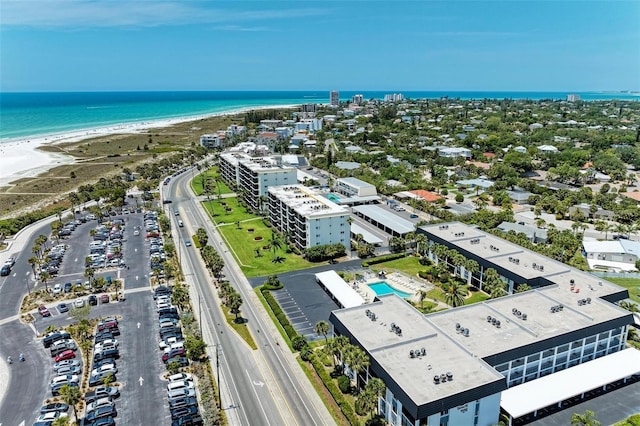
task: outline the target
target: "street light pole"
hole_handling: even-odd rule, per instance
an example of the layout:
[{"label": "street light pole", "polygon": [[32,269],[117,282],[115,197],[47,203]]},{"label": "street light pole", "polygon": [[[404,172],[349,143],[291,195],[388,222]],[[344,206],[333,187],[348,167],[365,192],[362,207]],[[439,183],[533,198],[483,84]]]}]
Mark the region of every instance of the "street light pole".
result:
[{"label": "street light pole", "polygon": [[221,390],[221,379],[219,369],[220,365],[219,360],[219,350],[221,346],[221,344],[216,344],[216,372],[218,379],[218,394],[219,408],[222,409]]},{"label": "street light pole", "polygon": [[30,290],[30,287],[28,283],[28,276],[25,280],[25,284],[26,284],[28,291],[29,296],[31,292]]}]

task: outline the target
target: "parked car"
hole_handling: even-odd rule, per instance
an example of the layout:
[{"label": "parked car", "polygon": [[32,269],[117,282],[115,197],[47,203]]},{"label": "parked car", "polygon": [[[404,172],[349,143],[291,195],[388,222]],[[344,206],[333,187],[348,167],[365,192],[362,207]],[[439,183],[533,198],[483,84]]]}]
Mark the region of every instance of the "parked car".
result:
[{"label": "parked car", "polygon": [[64,386],[77,387],[79,387],[79,384],[75,382],[71,382],[69,383],[59,383],[51,387],[52,395],[54,396],[58,396],[59,394],[60,389]]},{"label": "parked car", "polygon": [[108,303],[110,302],[110,298],[108,294],[102,294],[100,298],[100,302],[104,304]]},{"label": "parked car", "polygon": [[87,426],[114,426],[116,425],[115,420],[111,417],[101,417],[103,418],[99,418],[92,422],[85,422],[84,425]]},{"label": "parked car", "polygon": [[112,406],[113,402],[111,397],[104,397],[87,404],[86,408],[86,412],[94,411],[98,408],[105,406]]},{"label": "parked car", "polygon": [[171,384],[171,382],[188,381],[192,381],[193,379],[192,374],[188,373],[177,373],[175,374],[171,375],[167,378]]},{"label": "parked car", "polygon": [[49,412],[67,412],[69,408],[68,404],[57,402],[59,403],[50,403],[45,405],[40,408],[40,413],[43,414]]},{"label": "parked car", "polygon": [[74,305],[77,308],[81,308],[85,306],[85,302],[84,299],[80,298],[79,298],[75,300]]},{"label": "parked car", "polygon": [[36,422],[41,422],[45,424],[49,423],[50,424],[51,424],[60,417],[67,417],[67,413],[63,413],[59,411],[53,411],[51,412],[42,413],[37,417]]},{"label": "parked car", "polygon": [[100,367],[95,368],[91,371],[91,375],[93,376],[95,375],[99,375],[110,372],[114,374],[114,375],[117,374],[118,370],[115,364],[111,363],[107,363],[99,366]]},{"label": "parked car", "polygon": [[114,405],[100,407],[90,412],[86,415],[85,420],[89,422],[92,422],[100,418],[108,417],[112,417],[117,415],[115,404]]},{"label": "parked car", "polygon": [[52,292],[56,295],[62,293],[63,289],[62,284],[58,283],[54,285]]},{"label": "parked car", "polygon": [[198,426],[203,424],[203,418],[198,414],[194,415],[189,415],[181,417],[172,421],[171,426]]},{"label": "parked car", "polygon": [[50,382],[50,386],[52,387],[55,385],[62,383],[79,383],[80,377],[77,375],[60,375],[52,378]]},{"label": "parked car", "polygon": [[183,356],[177,356],[175,357],[169,358],[166,363],[167,365],[173,362],[177,363],[180,367],[186,367],[190,364],[187,358]]},{"label": "parked car", "polygon": [[108,349],[110,350],[105,350],[94,354],[93,361],[96,362],[108,358],[119,359],[119,353],[118,349]]},{"label": "parked car", "polygon": [[76,366],[81,367],[81,361],[77,359],[67,359],[55,363],[53,367],[54,371],[56,371],[60,368],[68,366]]},{"label": "parked car", "polygon": [[62,331],[53,331],[44,336],[43,340],[43,344],[45,348],[49,348],[55,341],[62,339],[67,339],[71,338],[70,334],[68,332]]},{"label": "parked car", "polygon": [[104,378],[110,375],[112,376],[112,380],[114,381],[117,379],[115,374],[113,372],[109,371],[104,371],[106,372],[95,374],[96,375],[91,375],[89,379],[89,386],[94,387],[92,386],[97,386],[102,384]]},{"label": "parked car", "polygon": [[75,352],[72,350],[66,350],[62,352],[55,356],[55,362],[58,362],[64,360],[65,360],[77,357],[76,356]]},{"label": "parked car", "polygon": [[184,398],[173,399],[175,400],[170,400],[169,403],[170,409],[174,409],[182,407],[195,406],[199,405],[198,404],[197,399],[194,397],[182,397]]},{"label": "parked car", "polygon": [[43,317],[47,317],[51,316],[51,314],[47,307],[43,305],[41,305],[38,307],[38,311],[42,318]]},{"label": "parked car", "polygon": [[85,394],[85,402],[90,403],[98,399],[106,397],[117,398],[120,394],[118,388],[114,387],[110,387],[98,386],[92,391],[90,391]]},{"label": "parked car", "polygon": [[96,296],[97,295],[91,295],[88,297],[88,301],[89,305],[90,305],[94,306],[98,304],[98,300]]},{"label": "parked car", "polygon": [[57,305],[57,309],[59,312],[60,313],[65,313],[69,311],[69,306],[65,303],[61,303]]},{"label": "parked car", "polygon": [[61,367],[57,369],[54,369],[55,373],[59,375],[79,375],[82,371],[81,367],[77,366],[67,366]]}]

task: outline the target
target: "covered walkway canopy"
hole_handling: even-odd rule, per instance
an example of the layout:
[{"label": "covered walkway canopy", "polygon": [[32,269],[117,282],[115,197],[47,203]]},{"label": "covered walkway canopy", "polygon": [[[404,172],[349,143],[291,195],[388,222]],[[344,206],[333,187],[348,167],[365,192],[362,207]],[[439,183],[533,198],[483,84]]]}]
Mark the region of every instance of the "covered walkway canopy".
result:
[{"label": "covered walkway canopy", "polygon": [[556,404],[573,397],[633,375],[640,372],[640,350],[629,348],[549,375],[508,389],[502,392],[501,399],[501,407],[513,418],[517,418],[543,408]]},{"label": "covered walkway canopy", "polygon": [[390,212],[376,205],[360,205],[362,206],[353,207],[353,211],[356,215],[361,217],[388,233],[395,236],[402,236],[415,231],[415,227],[414,223]]},{"label": "covered walkway canopy", "polygon": [[351,234],[356,235],[361,234],[365,242],[376,245],[380,245],[385,242],[374,234],[357,224],[352,222],[351,227]]},{"label": "covered walkway canopy", "polygon": [[326,288],[326,289],[342,308],[349,308],[359,306],[365,303],[363,298],[352,288],[333,270],[327,271],[315,274],[317,282]]}]

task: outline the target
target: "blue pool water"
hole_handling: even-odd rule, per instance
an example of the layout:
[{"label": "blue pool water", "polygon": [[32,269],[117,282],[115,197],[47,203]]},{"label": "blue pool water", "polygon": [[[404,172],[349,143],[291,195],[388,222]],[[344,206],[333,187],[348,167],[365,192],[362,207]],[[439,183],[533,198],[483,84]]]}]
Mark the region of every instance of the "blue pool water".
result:
[{"label": "blue pool water", "polygon": [[331,201],[335,202],[339,201],[340,198],[339,197],[335,195],[330,193],[329,195],[328,193],[326,197]]},{"label": "blue pool water", "polygon": [[391,286],[386,282],[382,281],[377,283],[371,284],[369,286],[378,296],[390,294],[394,293],[403,298],[407,298],[411,296],[411,294],[400,291]]}]

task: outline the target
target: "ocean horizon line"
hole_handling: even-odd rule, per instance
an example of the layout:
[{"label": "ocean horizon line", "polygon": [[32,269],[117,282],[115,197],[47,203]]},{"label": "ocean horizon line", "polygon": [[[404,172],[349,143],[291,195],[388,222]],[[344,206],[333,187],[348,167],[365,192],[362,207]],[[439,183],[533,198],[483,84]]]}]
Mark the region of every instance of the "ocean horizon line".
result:
[{"label": "ocean horizon line", "polygon": [[[38,92],[0,92],[0,111],[2,115],[2,125],[0,129],[0,143],[11,141],[92,129],[162,120],[230,113],[236,110],[249,110],[282,105],[329,104],[329,90],[318,91],[166,91]],[[486,91],[371,91],[362,90],[358,91],[340,91],[340,100],[347,101],[354,95],[362,95],[366,99],[383,99],[386,94],[401,93],[408,99],[443,99],[479,100],[483,99],[498,100],[506,99],[521,100],[564,100],[568,94],[576,94],[586,101],[604,101],[616,99],[627,101],[639,101],[640,95],[624,92],[540,92]]]}]

